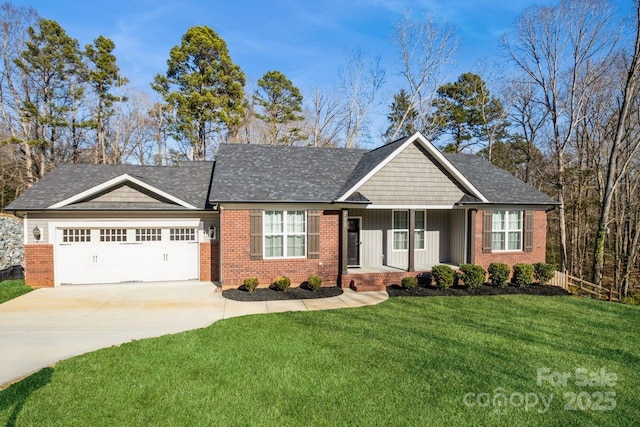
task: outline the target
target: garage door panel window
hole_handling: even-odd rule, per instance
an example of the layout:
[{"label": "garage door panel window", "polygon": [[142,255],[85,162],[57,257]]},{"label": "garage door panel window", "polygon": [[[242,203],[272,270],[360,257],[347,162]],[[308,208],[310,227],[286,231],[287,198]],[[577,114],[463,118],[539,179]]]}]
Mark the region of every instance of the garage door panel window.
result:
[{"label": "garage door panel window", "polygon": [[161,228],[143,228],[141,229],[136,229],[136,241],[139,242],[157,241],[161,241]]},{"label": "garage door panel window", "polygon": [[91,241],[91,236],[90,229],[62,229],[62,239],[63,243],[89,242]]},{"label": "garage door panel window", "polygon": [[196,241],[196,235],[195,228],[172,228],[169,233],[170,241]]},{"label": "garage door panel window", "polygon": [[113,229],[100,229],[100,242],[127,242],[127,229],[115,228]]}]

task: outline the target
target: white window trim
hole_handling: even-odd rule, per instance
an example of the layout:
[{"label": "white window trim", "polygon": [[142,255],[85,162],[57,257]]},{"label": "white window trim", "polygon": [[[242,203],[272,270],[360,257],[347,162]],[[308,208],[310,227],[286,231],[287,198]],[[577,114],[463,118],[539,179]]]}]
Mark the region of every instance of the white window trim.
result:
[{"label": "white window trim", "polygon": [[[307,237],[307,210],[298,210],[294,209],[290,210],[277,210],[263,210],[262,245],[263,259],[267,260],[282,259],[306,259],[307,257],[308,244]],[[283,230],[282,234],[266,233],[266,212],[283,212]],[[266,240],[267,234],[270,236],[274,236],[283,235],[283,256],[266,256]],[[298,233],[287,233],[287,222],[288,212],[303,212],[304,218],[304,232]],[[287,256],[287,236],[299,236],[304,236],[304,254],[300,256]]]},{"label": "white window trim", "polygon": [[[508,210],[504,209],[505,210],[496,210],[492,211],[492,225],[493,223],[493,216],[498,212],[505,212],[505,230],[496,231],[492,229],[492,234],[499,232],[504,234],[504,239],[505,249],[493,249],[493,243],[491,251],[493,253],[508,253],[523,252],[524,241],[524,211],[515,209]],[[509,232],[514,232],[519,231],[520,233],[520,249],[508,249],[509,244],[508,237]],[[518,212],[520,216],[520,229],[518,230],[509,230],[509,221],[508,216],[509,212]]]},{"label": "white window trim", "polygon": [[[426,228],[427,222],[427,211],[425,210],[417,210],[414,212],[424,212],[424,227],[423,229],[419,229],[414,227],[414,251],[425,251],[427,250],[426,245],[426,236],[427,226]],[[417,231],[421,231],[424,233],[423,236],[423,241],[424,247],[422,248],[417,248],[415,245],[415,232]]]},{"label": "white window trim", "polygon": [[[392,239],[391,244],[392,252],[407,252],[409,247],[409,228],[405,229],[398,229],[394,228],[395,224],[394,217],[396,212],[403,212],[407,214],[407,227],[409,227],[409,222],[410,220],[408,210],[392,210],[391,225],[392,235]],[[406,232],[407,238],[407,249],[395,249],[395,232]]]}]

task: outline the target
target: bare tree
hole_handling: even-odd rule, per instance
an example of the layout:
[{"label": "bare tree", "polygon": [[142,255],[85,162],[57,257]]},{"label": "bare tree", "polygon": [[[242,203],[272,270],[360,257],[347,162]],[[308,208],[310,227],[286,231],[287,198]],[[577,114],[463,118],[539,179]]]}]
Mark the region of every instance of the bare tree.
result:
[{"label": "bare tree", "polygon": [[9,3],[1,3],[0,8],[0,100],[0,115],[4,132],[2,142],[9,142],[18,147],[16,152],[18,159],[23,166],[24,185],[31,186],[36,180],[34,173],[34,157],[33,148],[29,143],[31,130],[31,123],[22,119],[21,107],[24,100],[32,89],[29,81],[20,68],[16,65],[15,61],[25,49],[27,40],[27,29],[37,23],[39,17],[34,8],[17,7]]},{"label": "bare tree", "polygon": [[391,136],[391,140],[395,140],[412,110],[418,112],[418,122],[423,132],[429,134],[432,127],[428,120],[432,99],[442,81],[442,74],[445,67],[453,62],[459,46],[459,41],[455,34],[455,28],[447,23],[435,20],[432,14],[421,20],[417,21],[412,18],[410,14],[406,14],[402,20],[394,24],[392,41],[398,50],[401,61],[401,74],[405,79],[408,85],[409,101],[407,110],[398,124],[395,132]]},{"label": "bare tree", "polygon": [[640,72],[640,0],[635,0],[635,39],[633,53],[625,70],[626,74],[621,97],[621,105],[618,112],[613,140],[606,167],[606,178],[594,251],[593,282],[597,284],[601,284],[604,261],[604,242],[615,191],[628,172],[630,164],[640,149],[640,138],[631,139],[629,125],[634,105],[637,101],[639,94]]},{"label": "bare tree", "polygon": [[513,30],[503,36],[503,43],[510,58],[535,88],[536,100],[548,111],[548,119],[557,172],[556,184],[559,207],[559,223],[561,270],[565,272],[567,265],[567,237],[565,213],[565,186],[566,152],[578,125],[583,119],[581,114],[584,104],[589,101],[586,95],[589,88],[596,84],[606,71],[609,59],[615,46],[615,37],[610,33],[611,15],[609,4],[599,0],[565,0],[556,6],[550,7],[535,6],[526,10],[520,15]]},{"label": "bare tree", "polygon": [[345,119],[340,102],[334,97],[318,88],[314,92],[312,99],[312,109],[306,113],[309,130],[309,137],[311,145],[318,147],[336,147],[340,145],[341,139],[341,135],[345,128]]},{"label": "bare tree", "polygon": [[366,133],[368,113],[375,104],[377,95],[385,80],[385,70],[381,67],[379,56],[370,62],[360,49],[355,49],[347,54],[345,66],[339,71],[340,79],[340,89],[345,100],[343,108],[344,122],[345,148],[353,148],[356,144],[356,139]]}]

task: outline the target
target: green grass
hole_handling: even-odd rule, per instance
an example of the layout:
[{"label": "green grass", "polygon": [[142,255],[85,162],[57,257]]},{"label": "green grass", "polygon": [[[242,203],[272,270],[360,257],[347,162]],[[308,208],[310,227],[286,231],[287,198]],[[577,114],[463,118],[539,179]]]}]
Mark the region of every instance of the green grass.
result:
[{"label": "green grass", "polygon": [[2,303],[27,293],[33,290],[31,287],[25,285],[24,280],[9,280],[0,282],[0,303]]},{"label": "green grass", "polygon": [[[23,425],[291,425],[533,425],[550,426],[601,425],[622,426],[637,423],[640,404],[640,348],[638,341],[640,314],[639,308],[570,297],[541,297],[519,295],[499,297],[395,298],[377,306],[352,309],[260,315],[224,320],[204,329],[156,339],[138,341],[60,362],[0,392],[0,423]],[[572,377],[566,386],[536,385],[536,369],[544,367],[573,374],[578,367],[594,372],[602,368],[617,375],[617,384],[606,387],[578,387]],[[467,393],[493,392],[554,395],[548,411],[540,414],[541,404],[527,410],[522,406],[466,406],[462,401]],[[567,392],[592,394],[598,391],[615,391],[616,408],[610,411],[564,410]]]}]

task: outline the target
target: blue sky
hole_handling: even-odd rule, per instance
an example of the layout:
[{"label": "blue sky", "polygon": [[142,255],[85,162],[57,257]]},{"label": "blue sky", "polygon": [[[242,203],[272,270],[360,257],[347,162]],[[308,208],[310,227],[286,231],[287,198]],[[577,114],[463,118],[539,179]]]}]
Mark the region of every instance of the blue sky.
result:
[{"label": "blue sky", "polygon": [[[84,46],[101,34],[116,42],[116,55],[123,73],[135,86],[147,90],[154,75],[165,72],[169,50],[180,42],[181,37],[190,26],[209,25],[226,41],[232,58],[244,71],[249,81],[255,82],[268,70],[280,70],[308,95],[317,87],[328,89],[336,84],[339,68],[344,63],[345,51],[357,47],[372,57],[380,56],[387,75],[386,91],[397,91],[399,64],[397,55],[390,41],[392,24],[400,19],[404,11],[411,11],[414,17],[422,16],[428,11],[457,27],[461,43],[457,64],[447,72],[446,81],[453,81],[460,73],[486,68],[487,63],[500,63],[499,35],[508,30],[522,9],[539,2],[524,0],[321,0],[299,1],[290,0],[270,1],[226,0],[112,0],[106,3],[83,0],[59,1],[45,0],[13,1],[14,5],[32,6],[44,17],[58,21],[67,32]],[[628,13],[632,6],[632,0],[615,0],[620,13]],[[555,4],[559,0],[547,0],[542,4]]]}]

